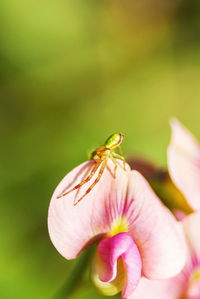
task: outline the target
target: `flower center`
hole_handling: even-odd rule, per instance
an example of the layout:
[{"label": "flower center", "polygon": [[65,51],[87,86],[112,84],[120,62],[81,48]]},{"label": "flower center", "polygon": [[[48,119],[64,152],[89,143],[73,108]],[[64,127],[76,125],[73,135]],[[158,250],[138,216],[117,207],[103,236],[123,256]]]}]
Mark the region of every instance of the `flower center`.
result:
[{"label": "flower center", "polygon": [[113,236],[123,232],[128,232],[128,225],[127,221],[125,217],[122,216],[113,221],[111,228],[111,231],[110,236]]}]

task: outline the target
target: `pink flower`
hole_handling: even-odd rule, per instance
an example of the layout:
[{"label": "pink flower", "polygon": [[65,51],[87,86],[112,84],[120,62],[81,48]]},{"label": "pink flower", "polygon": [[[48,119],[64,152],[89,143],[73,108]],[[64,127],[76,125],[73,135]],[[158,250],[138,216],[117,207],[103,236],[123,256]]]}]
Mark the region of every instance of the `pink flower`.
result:
[{"label": "pink flower", "polygon": [[[57,187],[52,197],[49,209],[48,222],[49,233],[52,241],[57,250],[67,259],[71,259],[75,258],[87,247],[94,242],[98,243],[97,251],[93,260],[92,267],[92,279],[96,286],[106,295],[113,295],[121,291],[124,299],[133,293],[141,278],[143,276],[149,279],[162,279],[171,277],[180,272],[184,265],[185,261],[185,250],[183,238],[180,229],[171,213],[164,206],[156,196],[142,175],[136,171],[129,170],[125,171],[120,167],[117,168],[117,174],[115,180],[111,175],[107,168],[105,170],[100,181],[85,198],[75,206],[73,204],[88,188],[98,175],[93,176],[92,181],[87,183],[77,190],[60,199],[57,197],[73,186],[81,182],[86,176],[94,164],[93,159],[80,165],[67,174]],[[113,163],[109,161],[109,168],[113,171]]]},{"label": "pink flower", "polygon": [[172,131],[172,135],[170,144],[168,148],[168,167],[170,175],[173,181],[182,193],[190,206],[194,210],[200,210],[200,146],[196,140],[188,130],[177,120],[173,119],[171,122]]},{"label": "pink flower", "polygon": [[154,281],[143,278],[141,279],[139,284],[135,291],[128,299],[161,299],[200,299],[200,235],[199,231],[200,223],[200,211],[199,211],[186,217],[181,224],[185,234],[188,246],[187,251],[187,261],[185,266],[181,273],[173,278],[166,280]]}]

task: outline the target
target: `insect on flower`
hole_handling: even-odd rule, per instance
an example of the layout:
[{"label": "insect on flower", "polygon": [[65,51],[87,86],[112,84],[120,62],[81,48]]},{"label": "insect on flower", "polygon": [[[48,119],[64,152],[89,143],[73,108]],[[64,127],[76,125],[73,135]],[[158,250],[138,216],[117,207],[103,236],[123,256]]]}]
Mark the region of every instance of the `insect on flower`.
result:
[{"label": "insect on flower", "polygon": [[[117,167],[121,166],[116,159],[122,160],[124,163],[124,170],[126,170],[125,165],[125,158],[123,157],[120,145],[122,142],[124,135],[120,133],[115,133],[110,136],[103,145],[94,150],[91,155],[91,160],[95,160],[95,163],[88,176],[84,179],[77,185],[71,189],[64,193],[58,196],[57,198],[60,198],[65,196],[73,191],[78,189],[85,184],[90,181],[100,167],[100,169],[97,177],[91,185],[86,191],[74,204],[75,205],[83,199],[95,186],[98,182],[99,182],[106,166],[110,173],[115,179],[116,175]],[[112,173],[112,172],[108,166],[107,163],[109,159],[113,162],[114,166],[114,173]],[[119,154],[114,151],[117,147],[121,153]]]},{"label": "insect on flower", "polygon": [[[146,297],[133,297],[143,277],[151,281],[156,280],[167,279],[178,274],[185,265],[185,244],[181,228],[172,215],[159,200],[143,176],[139,172],[132,170],[126,163],[126,172],[123,168],[123,162],[117,159],[115,160],[122,166],[117,168],[115,180],[111,175],[107,167],[114,171],[115,166],[109,157],[102,177],[98,183],[82,202],[72,209],[74,201],[76,202],[98,176],[98,170],[92,180],[76,191],[68,194],[67,198],[56,198],[69,190],[79,182],[84,180],[96,163],[95,159],[86,161],[75,168],[65,176],[56,188],[52,196],[48,213],[48,230],[52,242],[60,254],[67,259],[73,259],[79,256],[86,248],[95,243],[95,253],[92,259],[90,275],[92,281],[102,294],[112,296],[120,292],[122,298],[133,299],[149,298],[149,293],[146,293]],[[161,294],[161,296],[155,296],[150,299],[172,299]],[[79,196],[79,189],[82,194]]]}]

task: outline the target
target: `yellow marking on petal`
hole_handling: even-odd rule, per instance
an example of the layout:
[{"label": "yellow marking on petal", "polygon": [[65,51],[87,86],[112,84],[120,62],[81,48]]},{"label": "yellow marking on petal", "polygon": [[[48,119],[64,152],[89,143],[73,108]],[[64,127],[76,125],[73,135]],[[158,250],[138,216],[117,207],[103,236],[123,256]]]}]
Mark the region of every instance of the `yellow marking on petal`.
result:
[{"label": "yellow marking on petal", "polygon": [[200,279],[200,267],[197,267],[192,274],[190,280],[192,281]]},{"label": "yellow marking on petal", "polygon": [[111,227],[111,231],[110,235],[113,236],[118,234],[122,232],[128,232],[128,224],[126,218],[122,216],[123,217],[120,217],[113,222]]},{"label": "yellow marking on petal", "polygon": [[[116,277],[113,281],[109,282],[104,282],[100,280],[98,275],[94,269],[93,268],[92,275],[92,280],[97,288],[100,292],[101,293],[106,296],[113,296],[117,294],[123,290],[126,284],[126,272],[125,265],[122,259],[120,257],[117,262],[117,273]],[[95,258],[95,262],[99,264],[101,262],[97,255]]]}]

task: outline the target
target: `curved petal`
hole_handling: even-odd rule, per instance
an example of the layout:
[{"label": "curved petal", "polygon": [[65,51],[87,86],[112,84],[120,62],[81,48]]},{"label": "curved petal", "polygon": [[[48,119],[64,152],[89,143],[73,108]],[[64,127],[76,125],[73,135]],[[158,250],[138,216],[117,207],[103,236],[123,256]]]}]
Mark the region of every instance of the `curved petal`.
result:
[{"label": "curved petal", "polygon": [[198,259],[200,262],[200,235],[199,231],[200,225],[200,211],[198,211],[184,218],[183,222],[182,222],[188,245],[189,245],[191,251],[191,255],[195,255]]},{"label": "curved petal", "polygon": [[118,263],[120,258],[122,259],[125,269],[121,269],[123,270],[125,279],[124,286],[122,284],[122,297],[126,298],[133,292],[137,285],[141,276],[141,260],[140,255],[138,249],[131,236],[127,233],[120,233],[112,237],[105,239],[99,244],[98,249],[99,262],[96,265],[96,271],[98,275],[100,280],[104,282],[110,282],[114,280],[117,276],[122,273],[118,273]]},{"label": "curved petal", "polygon": [[[108,169],[106,168],[98,184],[75,206],[72,203],[82,196],[97,177],[98,171],[97,172],[92,179],[80,188],[70,193],[64,197],[58,198],[57,197],[73,187],[87,177],[93,167],[95,162],[91,160],[80,165],[67,174],[59,184],[54,192],[50,203],[48,217],[48,226],[50,238],[57,249],[65,258],[70,259],[75,258],[89,243],[105,234],[109,233],[114,219],[119,216],[123,208],[123,203],[126,195],[128,182],[129,170],[125,171],[120,167],[117,168],[117,172],[116,179],[114,179]],[[109,161],[109,168],[113,171],[114,167],[113,163]]]},{"label": "curved petal", "polygon": [[172,131],[172,135],[170,144],[168,148],[168,166],[170,175],[173,181],[183,194],[190,205],[194,210],[200,209],[200,146],[190,132],[181,124],[176,119],[171,122]]},{"label": "curved petal", "polygon": [[156,279],[167,278],[175,275],[181,271],[185,263],[186,253],[186,248],[181,225],[177,222],[174,217],[164,205],[160,201],[156,196],[149,185],[141,174],[136,171],[133,171],[130,177],[126,203],[127,208],[126,215],[129,225],[129,232],[133,237],[139,249],[142,260],[142,267],[143,275],[150,279]]}]

